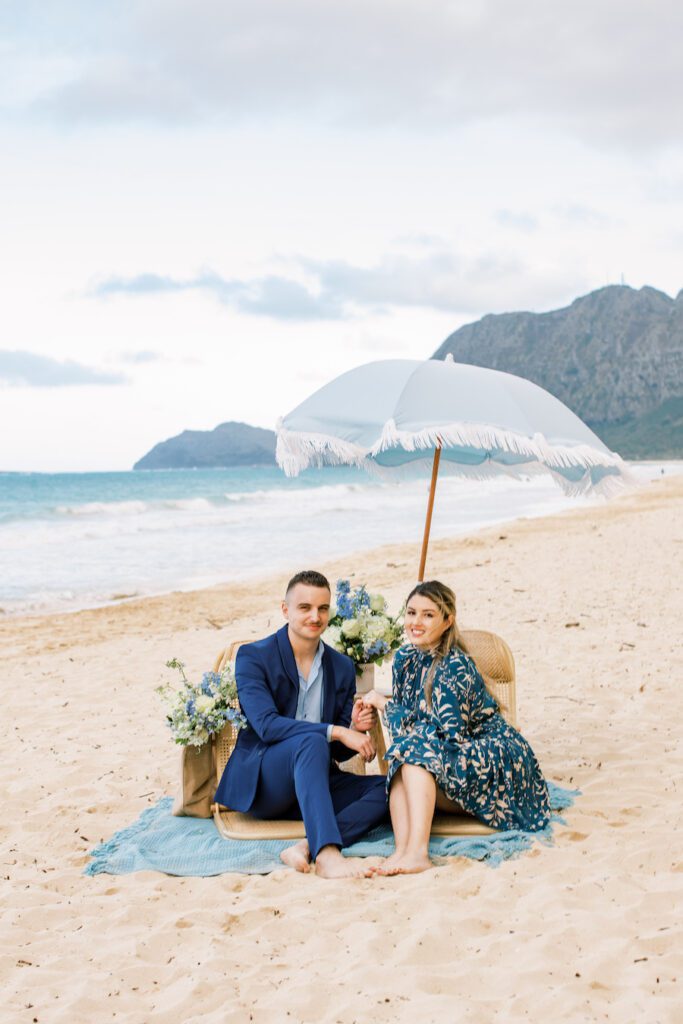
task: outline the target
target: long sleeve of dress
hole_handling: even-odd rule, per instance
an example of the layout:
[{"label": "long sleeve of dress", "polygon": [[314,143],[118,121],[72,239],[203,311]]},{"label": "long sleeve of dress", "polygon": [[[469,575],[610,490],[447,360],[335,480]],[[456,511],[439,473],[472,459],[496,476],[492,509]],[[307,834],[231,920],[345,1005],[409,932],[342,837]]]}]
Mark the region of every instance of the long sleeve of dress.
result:
[{"label": "long sleeve of dress", "polygon": [[398,651],[394,658],[392,669],[392,696],[385,706],[382,712],[385,724],[389,732],[391,741],[397,736],[402,735],[409,731],[415,720],[415,710],[403,704],[404,694],[404,679],[405,657],[402,652]]}]

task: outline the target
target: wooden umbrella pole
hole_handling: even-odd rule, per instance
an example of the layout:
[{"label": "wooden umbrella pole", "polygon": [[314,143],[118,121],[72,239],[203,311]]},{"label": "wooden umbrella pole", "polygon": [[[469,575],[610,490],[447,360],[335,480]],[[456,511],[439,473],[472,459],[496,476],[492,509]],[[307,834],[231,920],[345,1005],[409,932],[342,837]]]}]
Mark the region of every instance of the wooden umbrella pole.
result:
[{"label": "wooden umbrella pole", "polygon": [[437,445],[435,449],[433,463],[428,503],[418,575],[418,582],[422,582],[424,578],[425,569],[430,532],[434,500],[441,452],[441,446]]}]

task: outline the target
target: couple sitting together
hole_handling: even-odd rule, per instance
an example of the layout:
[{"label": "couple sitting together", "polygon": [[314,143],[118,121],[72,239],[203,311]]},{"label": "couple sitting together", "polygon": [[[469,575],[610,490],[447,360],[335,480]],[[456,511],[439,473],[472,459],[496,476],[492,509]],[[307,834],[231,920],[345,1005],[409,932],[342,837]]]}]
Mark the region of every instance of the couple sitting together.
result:
[{"label": "couple sitting together", "polygon": [[[438,580],[417,584],[406,599],[405,630],[409,642],[394,655],[392,698],[371,691],[357,700],[354,662],[320,640],[329,620],[331,594],[328,580],[318,572],[304,571],[290,579],[282,606],[286,625],[273,635],[239,648],[235,667],[239,701],[249,727],[240,731],[215,795],[216,802],[262,819],[302,818],[307,838],[283,851],[283,862],[306,873],[314,861],[318,876],[332,877],[421,872],[431,867],[428,845],[434,811],[471,814],[492,828],[537,831],[548,823],[550,813],[547,787],[531,747],[503,718],[466,649],[456,624],[455,594]],[[341,852],[385,819],[389,810],[397,850],[377,868],[367,869],[361,859],[344,857]],[[389,732],[387,776],[360,776],[341,771],[337,764],[358,753],[368,763],[376,754],[369,731],[380,713]]]}]

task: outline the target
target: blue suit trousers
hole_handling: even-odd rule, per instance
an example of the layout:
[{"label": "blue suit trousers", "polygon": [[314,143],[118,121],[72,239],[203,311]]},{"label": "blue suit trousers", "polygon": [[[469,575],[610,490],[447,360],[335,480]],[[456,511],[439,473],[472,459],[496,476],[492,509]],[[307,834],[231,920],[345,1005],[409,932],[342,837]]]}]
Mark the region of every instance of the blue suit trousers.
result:
[{"label": "blue suit trousers", "polygon": [[341,771],[330,761],[330,747],[325,737],[313,732],[270,744],[262,759],[257,792],[249,813],[261,819],[284,818],[293,819],[302,818],[312,858],[327,844],[342,848],[350,845],[387,817],[386,779],[382,776],[359,776]]}]

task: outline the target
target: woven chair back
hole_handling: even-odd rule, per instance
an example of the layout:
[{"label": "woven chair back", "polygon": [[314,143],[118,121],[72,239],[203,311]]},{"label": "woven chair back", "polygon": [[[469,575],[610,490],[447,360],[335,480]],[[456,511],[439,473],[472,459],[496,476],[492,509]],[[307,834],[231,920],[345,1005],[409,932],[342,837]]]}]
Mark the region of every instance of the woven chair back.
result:
[{"label": "woven chair back", "polygon": [[[238,731],[229,722],[224,727],[215,739],[216,782],[219,782],[236,743]],[[244,641],[235,641],[219,653],[213,667],[213,671],[219,673],[229,664],[234,663],[237,651]]]},{"label": "woven chair back", "polygon": [[517,726],[515,671],[514,658],[508,645],[502,638],[491,632],[480,630],[463,630],[461,634],[470,655],[476,664],[489,692],[496,700],[503,716],[510,725]]}]

